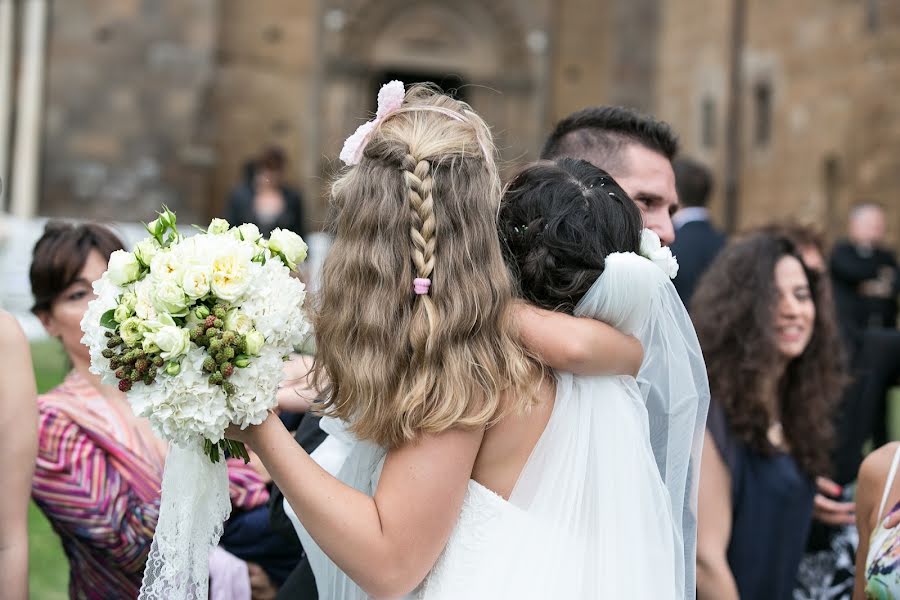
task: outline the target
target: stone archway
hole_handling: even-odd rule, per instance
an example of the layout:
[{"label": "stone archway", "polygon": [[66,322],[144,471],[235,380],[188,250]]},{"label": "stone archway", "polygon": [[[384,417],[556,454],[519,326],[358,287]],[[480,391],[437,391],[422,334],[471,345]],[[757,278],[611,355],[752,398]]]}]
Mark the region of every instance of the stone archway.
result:
[{"label": "stone archway", "polygon": [[[424,73],[464,82],[466,99],[493,128],[498,147],[506,161],[519,161],[536,156],[545,123],[547,65],[540,39],[531,38],[524,20],[519,17],[520,6],[513,0],[486,2],[471,0],[448,3],[435,0],[359,0],[348,2],[327,2],[323,14],[322,54],[323,66],[320,94],[319,144],[326,156],[335,157],[344,139],[373,108],[372,90],[376,79],[387,72]],[[333,162],[325,159],[320,171],[325,177],[333,171]]]}]

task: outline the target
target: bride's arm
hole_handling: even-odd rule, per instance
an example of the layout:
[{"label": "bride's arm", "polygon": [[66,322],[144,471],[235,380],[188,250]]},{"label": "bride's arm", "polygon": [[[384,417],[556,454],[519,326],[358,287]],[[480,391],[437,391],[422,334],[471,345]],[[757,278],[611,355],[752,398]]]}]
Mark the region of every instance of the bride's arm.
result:
[{"label": "bride's arm", "polygon": [[326,554],[368,594],[375,597],[393,597],[408,593],[424,579],[444,547],[459,514],[483,431],[453,430],[429,436],[389,452],[375,494],[371,497],[344,484],[319,467],[298,445],[276,417],[270,416],[264,423],[241,432],[232,427],[228,432],[229,437],[247,442],[259,456],[304,526]]},{"label": "bride's arm", "polygon": [[588,318],[580,318],[539,308],[519,300],[514,307],[516,321],[523,344],[545,364],[552,368],[580,375],[595,375],[610,374],[637,375],[643,359],[643,348],[635,337],[624,334],[606,323]]}]

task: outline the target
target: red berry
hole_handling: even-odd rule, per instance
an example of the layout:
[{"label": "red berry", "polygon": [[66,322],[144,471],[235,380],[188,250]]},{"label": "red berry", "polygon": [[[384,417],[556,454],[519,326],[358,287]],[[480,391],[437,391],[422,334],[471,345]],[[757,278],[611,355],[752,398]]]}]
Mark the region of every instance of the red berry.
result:
[{"label": "red berry", "polygon": [[209,328],[214,326],[216,319],[215,315],[210,315],[205,319],[204,324],[206,328]]},{"label": "red berry", "polygon": [[230,363],[225,363],[221,368],[221,372],[223,377],[227,379],[233,375],[234,371],[234,366]]},{"label": "red berry", "polygon": [[121,379],[118,384],[119,390],[123,392],[127,392],[131,390],[132,386],[132,382],[128,379]]}]

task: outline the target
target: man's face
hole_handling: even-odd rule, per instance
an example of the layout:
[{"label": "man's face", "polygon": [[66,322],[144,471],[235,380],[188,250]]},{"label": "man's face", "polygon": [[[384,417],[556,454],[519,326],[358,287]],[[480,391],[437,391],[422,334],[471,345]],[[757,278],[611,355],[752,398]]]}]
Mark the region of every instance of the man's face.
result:
[{"label": "man's face", "polygon": [[876,247],[882,243],[885,235],[886,226],[884,213],[878,206],[864,206],[856,210],[851,217],[849,228],[849,235],[853,242],[859,245],[870,247]]},{"label": "man's face", "polygon": [[609,172],[613,177],[635,202],[642,212],[644,226],[657,234],[664,245],[670,245],[676,238],[671,218],[678,208],[678,200],[673,169],[669,160],[663,155],[638,144],[629,144],[624,149],[619,172]]}]

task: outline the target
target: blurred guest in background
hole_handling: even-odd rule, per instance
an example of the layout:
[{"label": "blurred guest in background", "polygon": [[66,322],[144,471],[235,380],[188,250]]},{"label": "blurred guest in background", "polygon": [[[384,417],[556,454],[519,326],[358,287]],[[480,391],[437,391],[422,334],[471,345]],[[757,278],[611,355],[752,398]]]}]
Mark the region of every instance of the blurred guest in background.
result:
[{"label": "blurred guest in background", "polygon": [[707,364],[712,400],[703,455],[698,511],[697,598],[721,600],[736,599],[790,600],[813,516],[817,476],[828,472],[832,407],[841,391],[842,375],[837,329],[832,317],[829,298],[818,275],[805,267],[795,244],[783,236],[760,232],[736,240],[724,249],[701,278],[692,300],[691,311]]},{"label": "blurred guest in background", "polygon": [[[851,383],[845,387],[833,420],[835,430],[831,477],[817,476],[816,481],[818,491],[814,503],[814,516],[806,551],[799,567],[794,600],[849,600],[853,588],[855,571],[854,566],[858,537],[855,525],[856,511],[851,483],[855,480],[857,471],[862,461],[863,446],[871,426],[871,412],[861,406],[858,387]],[[806,267],[820,276],[823,294],[831,294],[827,273],[825,245],[821,234],[814,228],[797,224],[786,224],[765,228],[769,234],[786,237],[795,244]],[[818,310],[828,310],[823,304]]]},{"label": "blurred guest in background", "polygon": [[861,391],[874,406],[872,430],[873,443],[877,448],[888,441],[886,400],[888,388],[898,383],[900,376],[900,335],[896,330],[898,308],[897,297],[900,292],[900,273],[895,255],[884,246],[885,218],[883,209],[875,203],[861,203],[849,213],[848,239],[835,245],[829,264],[838,314],[852,365],[857,375],[866,377],[866,384]]},{"label": "blurred guest in background", "polygon": [[[104,273],[111,253],[122,248],[122,243],[110,230],[95,224],[49,223],[34,248],[30,276],[35,301],[33,309],[50,335],[59,339],[73,367],[61,385],[39,397],[38,453],[31,495],[60,537],[70,565],[70,597],[75,598],[137,598],[159,511],[161,479],[168,446],[154,434],[147,420],[134,415],[126,397],[117,388],[101,384],[99,376],[91,373],[89,349],[81,344],[82,333],[80,323],[93,295],[92,283]],[[233,513],[225,527],[222,546],[247,561],[251,555],[270,560],[278,540],[268,527],[266,480],[258,471],[238,460],[229,460],[228,467]],[[259,598],[273,597],[279,572],[286,576],[296,562],[271,560],[265,572],[253,565],[245,566],[244,584]],[[234,560],[210,560],[210,574],[216,589],[216,564],[233,571]],[[269,538],[275,540],[267,552],[259,552]],[[225,541],[230,537],[237,541],[231,546]]]},{"label": "blurred guest in background", "polygon": [[670,246],[679,263],[678,275],[673,282],[684,304],[688,306],[698,280],[721,249],[725,242],[725,236],[714,228],[710,220],[707,205],[712,186],[712,176],[708,168],[693,159],[678,156],[673,162],[676,187],[681,208],[672,218],[675,234],[675,240]]},{"label": "blurred guest in background", "polygon": [[244,167],[244,181],[233,190],[228,200],[225,218],[232,224],[253,223],[257,225],[262,235],[268,237],[272,230],[276,228],[288,229],[302,236],[306,234],[302,199],[299,192],[287,186],[283,182],[286,160],[284,152],[275,146],[265,149],[257,159]]},{"label": "blurred guest in background", "polygon": [[0,429],[3,433],[3,454],[6,465],[0,471],[0,537],[0,589],[3,597],[12,600],[25,600],[28,596],[28,503],[37,445],[37,415],[36,392],[28,341],[14,317],[0,310],[0,354],[3,358],[0,368]]}]

